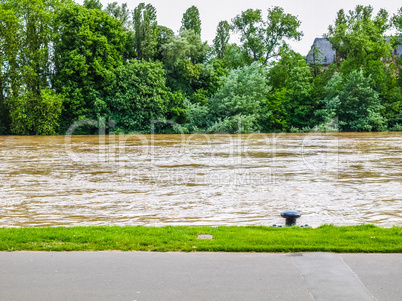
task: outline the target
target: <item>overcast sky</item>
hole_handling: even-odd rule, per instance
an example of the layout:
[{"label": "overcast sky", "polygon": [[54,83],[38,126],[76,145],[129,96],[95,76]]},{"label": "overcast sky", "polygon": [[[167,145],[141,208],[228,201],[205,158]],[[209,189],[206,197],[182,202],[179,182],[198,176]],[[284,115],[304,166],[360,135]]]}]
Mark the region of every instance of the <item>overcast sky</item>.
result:
[{"label": "overcast sky", "polygon": [[[116,0],[119,4],[124,3],[128,3],[128,7],[132,10],[141,2],[150,3],[157,9],[158,24],[171,28],[175,33],[179,30],[183,13],[192,5],[196,5],[199,9],[202,23],[202,39],[208,41],[210,45],[215,36],[217,24],[222,20],[229,21],[238,14],[247,9],[261,9],[266,17],[268,8],[275,6],[280,6],[284,8],[285,12],[298,16],[304,36],[301,41],[290,43],[293,49],[303,55],[307,54],[315,38],[320,37],[326,32],[329,25],[334,23],[336,17],[336,13],[342,8],[347,11],[352,9],[358,4],[374,6],[375,14],[381,8],[385,8],[391,15],[395,14],[402,5],[401,1],[395,0],[362,0],[358,1],[354,0],[281,0],[249,0],[245,1],[227,0],[156,0],[144,1]],[[107,4],[115,1],[109,0],[100,0],[105,8]],[[83,0],[78,0],[79,3],[83,3]]]}]

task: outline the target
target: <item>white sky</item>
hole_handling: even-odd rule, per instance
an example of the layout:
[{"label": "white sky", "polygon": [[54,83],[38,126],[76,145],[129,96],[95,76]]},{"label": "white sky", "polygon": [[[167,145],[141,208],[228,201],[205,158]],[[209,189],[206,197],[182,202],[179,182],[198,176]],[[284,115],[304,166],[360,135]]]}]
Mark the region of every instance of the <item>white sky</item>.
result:
[{"label": "white sky", "polygon": [[[230,22],[236,15],[249,8],[256,9],[261,9],[266,17],[267,9],[274,6],[280,6],[284,8],[285,12],[298,16],[301,23],[300,29],[304,32],[304,36],[301,41],[289,43],[293,49],[303,55],[307,54],[315,38],[320,37],[326,32],[329,25],[334,23],[336,17],[336,13],[342,8],[346,11],[353,9],[357,4],[368,5],[372,5],[376,14],[380,8],[386,9],[390,15],[395,14],[402,5],[401,1],[395,0],[316,0],[249,0],[245,1],[217,0],[154,0],[144,1],[116,0],[119,4],[128,2],[128,6],[132,11],[139,3],[143,2],[152,4],[157,10],[158,23],[171,29],[176,32],[179,30],[183,13],[192,5],[196,5],[199,9],[202,23],[202,39],[208,41],[210,45],[215,36],[217,24],[222,20],[226,20]],[[114,2],[113,0],[101,0],[102,4],[106,7],[107,3]],[[77,3],[83,3],[83,0],[78,0]],[[235,39],[230,42],[236,42]]]}]

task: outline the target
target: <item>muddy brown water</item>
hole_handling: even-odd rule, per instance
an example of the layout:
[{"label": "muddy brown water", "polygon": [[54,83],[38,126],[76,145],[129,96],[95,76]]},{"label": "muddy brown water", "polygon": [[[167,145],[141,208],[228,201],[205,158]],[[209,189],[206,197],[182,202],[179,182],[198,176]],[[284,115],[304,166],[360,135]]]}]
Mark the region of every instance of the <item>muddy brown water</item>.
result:
[{"label": "muddy brown water", "polygon": [[284,224],[279,212],[289,209],[299,210],[303,215],[297,223],[318,226],[326,223],[345,225],[371,223],[382,226],[402,225],[402,132],[386,133],[282,134],[222,135],[135,135],[28,137],[4,136],[0,138],[0,227],[103,225],[143,225],[152,226],[175,225],[261,225]]}]

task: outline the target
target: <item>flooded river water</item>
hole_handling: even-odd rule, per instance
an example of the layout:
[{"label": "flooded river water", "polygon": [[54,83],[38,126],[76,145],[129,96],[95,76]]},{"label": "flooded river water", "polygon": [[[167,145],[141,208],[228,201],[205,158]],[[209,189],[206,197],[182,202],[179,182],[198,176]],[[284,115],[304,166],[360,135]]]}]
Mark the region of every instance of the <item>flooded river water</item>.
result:
[{"label": "flooded river water", "polygon": [[315,226],[327,223],[345,225],[371,223],[383,226],[402,225],[402,132],[391,133],[278,134],[228,135],[166,135],[144,136],[140,135],[28,137],[0,137],[0,227],[100,225],[145,225],[149,226],[176,225],[263,225],[284,224],[279,212],[293,208],[304,214],[297,223]]}]

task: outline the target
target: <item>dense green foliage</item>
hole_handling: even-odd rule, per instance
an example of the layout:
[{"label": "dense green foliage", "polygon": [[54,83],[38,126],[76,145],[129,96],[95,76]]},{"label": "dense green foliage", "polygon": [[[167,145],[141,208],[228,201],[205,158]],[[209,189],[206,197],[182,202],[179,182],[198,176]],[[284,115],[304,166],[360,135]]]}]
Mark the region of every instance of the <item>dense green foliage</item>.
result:
[{"label": "dense green foliage", "polygon": [[[0,251],[89,251],[93,250],[152,251],[180,251],[189,252],[193,251],[226,252],[325,252],[362,253],[402,253],[402,227],[384,228],[368,225],[345,227],[337,227],[329,225],[325,225],[315,229],[294,227],[284,228],[276,228],[260,226],[236,227],[228,227],[224,226],[216,227],[140,227],[61,227],[39,228],[0,228]],[[199,234],[208,234],[213,235],[213,239],[197,239]]]},{"label": "dense green foliage", "polygon": [[183,31],[193,30],[194,31],[196,35],[200,36],[201,34],[201,25],[200,14],[198,8],[195,6],[193,6],[186,10],[186,11],[183,16],[182,21],[182,26],[180,30]]},{"label": "dense green foliage", "polygon": [[[107,121],[107,130],[127,133],[134,132],[149,133],[152,129],[159,133],[180,131],[189,132],[227,132],[232,133],[331,130],[356,131],[402,130],[402,60],[393,52],[402,42],[402,8],[392,15],[382,9],[374,16],[372,7],[360,5],[348,12],[340,9],[326,36],[338,55],[331,66],[322,66],[323,54],[316,44],[307,58],[291,50],[287,44],[289,40],[300,40],[303,34],[299,29],[301,24],[297,17],[287,13],[280,7],[272,7],[266,11],[249,9],[240,13],[229,22],[224,20],[219,23],[211,46],[200,38],[202,28],[200,12],[196,6],[191,6],[183,15],[178,33],[158,23],[156,7],[140,2],[132,12],[126,4],[110,3],[104,8],[99,0],[85,0],[82,6],[70,0],[0,0],[0,134],[39,135],[63,134],[78,120],[90,125],[78,127],[74,134],[93,134],[100,130],[94,126],[101,119]],[[240,44],[229,44],[231,33],[239,34]],[[392,36],[386,36],[390,29],[396,33]]]},{"label": "dense green foliage", "polygon": [[213,45],[215,53],[217,57],[217,58],[221,59],[225,56],[226,48],[228,44],[230,37],[230,26],[228,22],[226,21],[220,21],[217,27],[216,37],[214,38]]},{"label": "dense green foliage", "polygon": [[346,79],[342,79],[338,74],[334,75],[326,87],[327,96],[323,101],[324,109],[316,113],[322,113],[326,122],[336,117],[339,117],[339,126],[342,131],[370,131],[374,130],[379,131],[384,130],[385,126],[385,121],[381,114],[383,108],[380,102],[379,95],[370,85],[370,77],[365,78],[362,71],[353,71]]},{"label": "dense green foliage", "polygon": [[156,54],[157,38],[158,28],[156,18],[156,9],[152,5],[148,4],[140,3],[135,9],[133,14],[134,18],[133,22],[134,26],[134,49],[137,53],[136,58],[139,60],[146,59],[144,60],[153,59]]},{"label": "dense green foliage", "polygon": [[44,89],[41,89],[37,95],[32,92],[27,92],[11,99],[9,103],[10,106],[11,130],[16,133],[24,135],[32,134],[45,135],[54,135],[58,126],[58,121],[61,113],[63,100],[61,96],[48,88]]},{"label": "dense green foliage", "polygon": [[261,10],[255,10],[249,9],[234,18],[232,28],[240,34],[244,49],[253,57],[254,61],[263,61],[265,65],[268,61],[268,60],[278,55],[277,50],[278,52],[280,46],[283,46],[285,38],[299,40],[304,33],[297,31],[301,23],[296,17],[289,14],[285,14],[282,8],[278,7],[273,8],[268,10],[267,21],[264,21]]},{"label": "dense green foliage", "polygon": [[230,73],[227,77],[224,84],[209,101],[210,119],[215,124],[207,131],[212,132],[227,132],[231,133],[240,132],[247,133],[261,131],[262,127],[265,123],[264,119],[268,113],[266,104],[268,92],[267,77],[266,70],[256,62],[248,66],[230,71]]},{"label": "dense green foliage", "polygon": [[272,92],[269,96],[269,101],[268,105],[272,113],[272,116],[269,123],[271,131],[280,130],[278,131],[288,130],[292,128],[306,128],[315,124],[315,122],[312,118],[314,110],[316,107],[313,102],[312,93],[313,86],[311,70],[303,57],[299,54],[284,47],[281,51],[281,58],[278,63],[273,66],[269,72],[270,83],[272,84]]},{"label": "dense green foliage", "polygon": [[105,90],[107,83],[115,77],[115,68],[123,64],[122,57],[125,41],[125,35],[119,21],[111,17],[107,13],[97,9],[86,9],[77,5],[72,5],[63,9],[58,16],[58,23],[62,26],[58,32],[55,48],[55,64],[54,87],[58,93],[65,95],[64,109],[61,118],[62,125],[61,130],[65,132],[74,120],[97,119],[96,108],[97,104],[105,99]]},{"label": "dense green foliage", "polygon": [[99,116],[111,121],[117,125],[113,130],[123,132],[149,132],[152,125],[152,121],[163,121],[165,117],[171,114],[171,119],[177,118],[181,110],[176,108],[172,100],[177,99],[180,103],[180,95],[175,95],[169,91],[165,84],[165,72],[160,62],[151,62],[134,60],[126,64],[119,67],[115,70],[115,77],[107,88],[107,95],[104,101],[100,100],[96,103],[96,110]]}]

